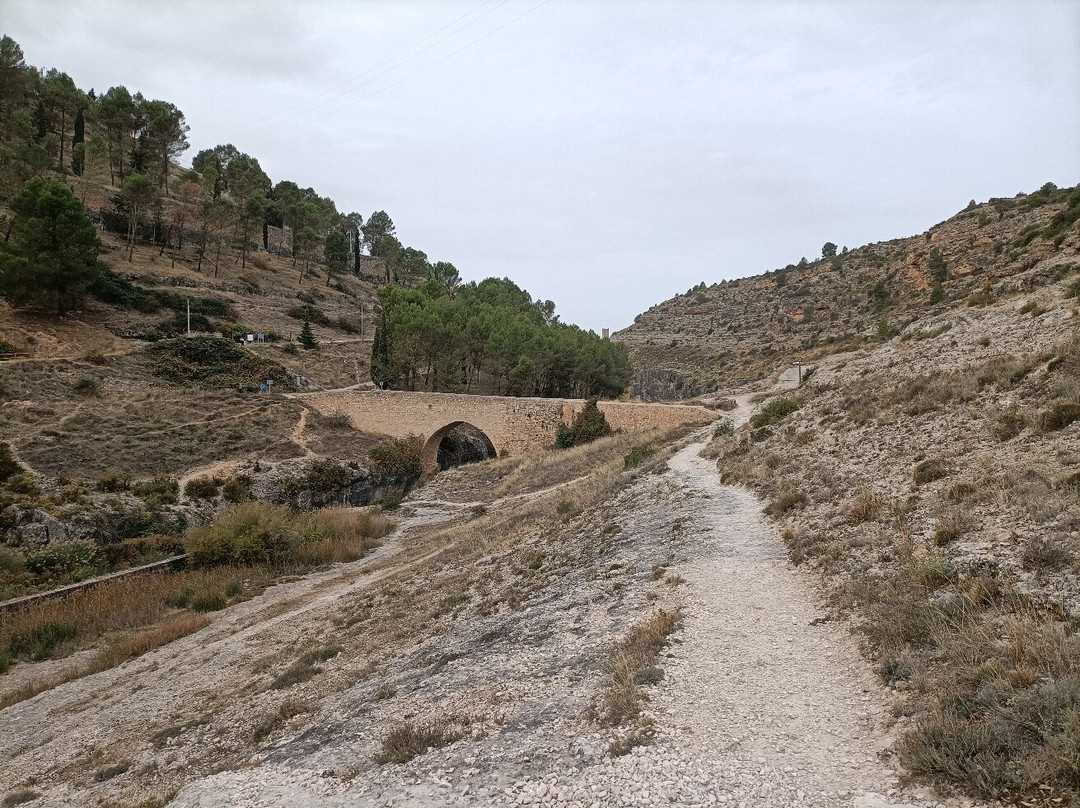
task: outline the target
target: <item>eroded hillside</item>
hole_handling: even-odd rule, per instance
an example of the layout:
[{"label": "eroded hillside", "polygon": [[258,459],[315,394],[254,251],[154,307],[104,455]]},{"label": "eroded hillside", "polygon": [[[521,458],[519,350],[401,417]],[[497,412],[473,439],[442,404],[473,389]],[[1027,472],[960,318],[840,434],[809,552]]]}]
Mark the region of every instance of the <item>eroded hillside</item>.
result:
[{"label": "eroded hillside", "polygon": [[761,415],[741,432],[717,436],[711,448],[724,481],[748,485],[760,494],[782,532],[792,561],[820,572],[836,614],[853,615],[866,652],[893,693],[893,711],[902,730],[898,750],[904,764],[924,777],[986,797],[1024,800],[1039,794],[1051,804],[1074,804],[1079,783],[1077,716],[1080,705],[1080,492],[1080,332],[1071,267],[1065,255],[1037,261],[990,286],[981,304],[941,312],[920,320],[879,346],[823,358],[799,392],[765,402]]},{"label": "eroded hillside", "polygon": [[784,362],[811,361],[823,355],[876,343],[915,322],[933,318],[968,304],[978,305],[1066,276],[1076,264],[1080,238],[1075,223],[1080,217],[1080,193],[1048,186],[1033,194],[975,204],[921,235],[863,246],[825,258],[752,277],[696,287],[639,315],[633,325],[613,336],[628,346],[637,376],[636,391],[649,398],[682,398],[763,378]]}]

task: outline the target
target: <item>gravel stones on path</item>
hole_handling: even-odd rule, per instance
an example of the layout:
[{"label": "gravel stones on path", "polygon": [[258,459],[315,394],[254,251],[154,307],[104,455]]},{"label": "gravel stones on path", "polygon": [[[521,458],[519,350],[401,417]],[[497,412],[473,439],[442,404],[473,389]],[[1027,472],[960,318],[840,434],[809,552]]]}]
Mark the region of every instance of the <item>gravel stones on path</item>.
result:
[{"label": "gravel stones on path", "polygon": [[[460,627],[459,636],[445,638],[455,657],[435,681],[426,681],[393,709],[420,716],[449,703],[467,704],[470,691],[502,703],[506,714],[484,737],[463,740],[400,765],[377,766],[369,761],[377,724],[386,720],[368,708],[349,709],[355,694],[340,694],[322,728],[276,745],[256,768],[221,773],[185,786],[172,805],[185,808],[212,806],[507,806],[805,806],[819,808],[923,808],[971,804],[962,800],[941,801],[904,789],[890,759],[883,695],[843,626],[825,621],[812,582],[786,562],[775,529],[762,518],[760,503],[746,490],[720,486],[714,465],[698,456],[700,444],[689,445],[673,457],[667,475],[643,475],[616,503],[625,524],[611,567],[636,570],[617,604],[600,598],[596,580],[572,575],[495,631],[507,641],[484,644],[468,634],[492,627]],[[582,714],[603,680],[603,651],[646,609],[626,609],[651,587],[658,603],[681,601],[683,621],[661,660],[665,678],[649,690],[648,715],[657,727],[652,743],[615,758],[606,751],[612,735],[591,724]],[[658,596],[648,568],[659,562],[686,583]],[[745,401],[733,417],[745,419]]]}]

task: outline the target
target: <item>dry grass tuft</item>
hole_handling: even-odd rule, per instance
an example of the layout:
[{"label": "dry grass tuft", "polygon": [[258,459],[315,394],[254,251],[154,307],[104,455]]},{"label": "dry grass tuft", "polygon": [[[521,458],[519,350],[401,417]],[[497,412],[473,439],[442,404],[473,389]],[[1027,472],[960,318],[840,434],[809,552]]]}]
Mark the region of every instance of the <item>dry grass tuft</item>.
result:
[{"label": "dry grass tuft", "polygon": [[663,610],[631,628],[626,637],[617,645],[608,663],[609,685],[593,708],[593,714],[602,723],[613,726],[622,724],[638,717],[644,695],[641,688],[643,684],[656,682],[662,676],[662,672],[655,664],[661,650],[678,624],[680,613],[678,609]]},{"label": "dry grass tuft", "polygon": [[433,749],[437,749],[447,746],[468,735],[467,727],[469,722],[451,716],[451,718],[414,724],[410,722],[405,722],[393,728],[382,741],[380,750],[373,755],[373,759],[379,764],[396,763],[404,763]]}]

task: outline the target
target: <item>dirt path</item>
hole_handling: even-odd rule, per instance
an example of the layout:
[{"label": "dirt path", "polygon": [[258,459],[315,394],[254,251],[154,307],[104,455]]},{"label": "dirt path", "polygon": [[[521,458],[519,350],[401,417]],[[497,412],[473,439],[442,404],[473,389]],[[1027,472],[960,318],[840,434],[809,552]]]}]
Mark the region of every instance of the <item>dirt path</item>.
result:
[{"label": "dirt path", "polygon": [[[256,751],[238,768],[190,779],[171,804],[184,808],[215,806],[338,808],[347,806],[644,805],[840,808],[930,807],[944,804],[902,789],[888,760],[883,697],[844,626],[815,622],[823,613],[811,580],[787,564],[775,527],[762,519],[760,502],[745,490],[721,486],[713,463],[699,456],[708,429],[672,457],[666,474],[642,474],[605,506],[607,517],[579,529],[596,549],[521,608],[463,620],[387,664],[379,676],[363,676],[367,660],[338,658],[331,664],[356,666],[356,683],[325,697],[303,727]],[[288,660],[288,649],[325,635],[338,605],[352,602],[406,564],[418,570],[441,549],[408,559],[409,529],[397,531],[372,558],[274,587],[260,597],[222,613],[207,629],[111,671],[66,686],[0,713],[0,758],[10,754],[12,781],[30,774],[47,758],[54,772],[68,772],[88,747],[111,749],[122,742],[122,727],[142,726],[149,716],[179,724],[214,714],[213,728],[191,730],[160,751],[139,740],[126,749],[134,777],[152,782],[163,751],[166,766],[182,766],[185,755],[231,748],[230,716],[273,708],[276,691],[247,692],[244,682],[257,658]],[[683,623],[661,661],[664,679],[650,688],[647,709],[657,728],[653,742],[619,758],[608,754],[612,731],[587,719],[587,710],[605,681],[604,666],[612,643],[653,609],[678,602],[683,606]],[[450,710],[485,715],[489,733],[397,765],[379,766],[371,758],[388,729],[409,718],[420,722]],[[407,508],[411,525],[458,519],[472,498],[454,501],[451,486],[419,492]],[[44,805],[78,805],[82,798],[65,783],[50,789]],[[741,425],[753,410],[746,395],[726,417]],[[661,563],[686,583],[670,585],[651,573]]]},{"label": "dirt path", "polygon": [[290,440],[299,448],[304,452],[304,458],[310,458],[316,456],[310,448],[304,436],[304,432],[306,428],[307,417],[309,413],[308,408],[301,408],[300,414],[297,422],[290,436]]},{"label": "dirt path", "polygon": [[834,624],[813,624],[823,613],[810,582],[788,566],[774,527],[763,520],[760,504],[749,491],[719,485],[714,464],[698,456],[699,443],[682,450],[669,462],[679,481],[693,493],[699,507],[687,530],[696,536],[697,555],[678,571],[688,582],[682,641],[666,666],[669,681],[653,698],[662,736],[653,753],[631,759],[630,768],[645,760],[644,771],[652,771],[659,757],[665,771],[682,772],[689,787],[682,799],[707,799],[710,792],[737,804],[770,805],[872,806],[930,804],[916,797],[899,795],[897,773],[882,760],[891,741],[880,725],[886,709],[869,669],[860,659],[846,629]]}]

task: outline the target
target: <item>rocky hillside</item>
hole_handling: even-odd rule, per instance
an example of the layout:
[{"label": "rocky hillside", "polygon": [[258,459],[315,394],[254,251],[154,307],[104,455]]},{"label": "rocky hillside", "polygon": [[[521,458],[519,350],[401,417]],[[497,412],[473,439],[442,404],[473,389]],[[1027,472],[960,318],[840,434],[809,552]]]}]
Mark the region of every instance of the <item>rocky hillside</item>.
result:
[{"label": "rocky hillside", "polygon": [[983,796],[1041,805],[1076,804],[1080,772],[1076,716],[1080,705],[1080,486],[1080,340],[1074,227],[1060,244],[1031,243],[1000,271],[993,264],[978,275],[979,295],[963,308],[939,309],[879,344],[823,358],[800,389],[765,401],[759,414],[742,430],[719,430],[712,447],[723,482],[745,484],[759,493],[787,543],[791,560],[821,573],[836,613],[854,616],[866,651],[893,694],[893,712],[903,733],[898,748],[902,762],[921,776]]},{"label": "rocky hillside", "polygon": [[920,235],[872,244],[752,277],[696,287],[639,315],[633,325],[613,336],[628,346],[637,376],[636,392],[646,398],[682,398],[768,376],[779,365],[875,344],[919,321],[934,319],[967,305],[978,305],[1064,277],[1076,266],[1080,237],[1075,224],[1080,217],[1080,191],[1047,185],[1032,194],[971,204],[963,211]]}]

